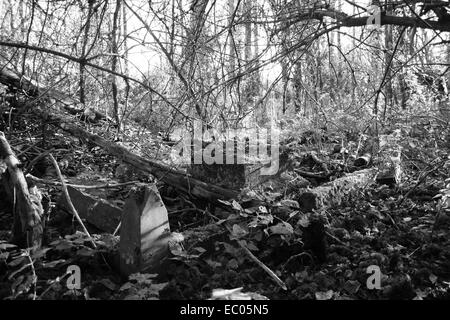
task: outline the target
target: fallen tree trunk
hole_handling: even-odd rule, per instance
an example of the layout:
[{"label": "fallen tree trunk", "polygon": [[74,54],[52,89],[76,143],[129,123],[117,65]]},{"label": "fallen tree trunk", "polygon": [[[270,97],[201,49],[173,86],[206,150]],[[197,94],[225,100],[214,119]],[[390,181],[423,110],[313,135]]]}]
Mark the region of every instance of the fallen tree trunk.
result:
[{"label": "fallen tree trunk", "polygon": [[43,228],[41,220],[41,216],[43,213],[43,208],[41,202],[41,195],[36,186],[28,186],[27,182],[21,169],[19,161],[15,156],[3,133],[4,132],[0,132],[0,160],[6,164],[6,170],[0,177],[14,209],[13,242],[22,247],[31,247],[35,249],[40,248],[42,241]]},{"label": "fallen tree trunk", "polygon": [[183,192],[191,195],[195,197],[209,200],[226,199],[234,198],[238,195],[237,191],[227,189],[192,178],[186,173],[155,161],[144,158],[133,153],[125,148],[107,140],[97,135],[89,133],[80,127],[71,123],[66,122],[60,117],[48,114],[35,108],[34,112],[41,116],[45,117],[53,123],[65,131],[77,137],[88,141],[102,148],[110,154],[115,156],[123,161],[141,171],[150,173],[157,178]]},{"label": "fallen tree trunk", "polygon": [[300,195],[298,199],[301,209],[306,211],[310,211],[324,207],[328,207],[341,204],[343,200],[349,197],[354,191],[363,187],[373,181],[376,171],[375,169],[365,169],[348,174],[331,182],[322,185],[318,187],[305,192]]},{"label": "fallen tree trunk", "polygon": [[111,121],[110,118],[91,108],[85,109],[78,100],[62,92],[52,88],[47,88],[39,86],[31,80],[12,71],[7,69],[2,69],[0,72],[0,83],[12,88],[20,89],[27,93],[29,96],[36,97],[40,96],[44,98],[47,97],[53,99],[62,104],[64,109],[72,115],[79,115],[83,120],[87,120],[94,123],[103,120]]},{"label": "fallen tree trunk", "polygon": [[19,88],[23,90],[28,94],[32,96],[36,96],[39,92],[39,88],[28,79],[24,77],[21,77],[12,71],[5,69],[7,68],[2,68],[0,71],[0,83],[10,87]]}]

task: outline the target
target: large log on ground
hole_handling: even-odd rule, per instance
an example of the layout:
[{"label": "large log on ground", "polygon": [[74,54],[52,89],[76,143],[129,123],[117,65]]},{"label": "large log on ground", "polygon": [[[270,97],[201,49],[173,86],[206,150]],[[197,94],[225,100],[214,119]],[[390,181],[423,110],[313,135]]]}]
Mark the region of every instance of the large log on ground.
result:
[{"label": "large log on ground", "polygon": [[24,90],[28,94],[32,96],[38,95],[39,90],[38,86],[29,79],[25,77],[21,77],[14,72],[3,67],[0,71],[0,83],[5,85],[11,87]]},{"label": "large log on ground", "polygon": [[29,186],[20,167],[20,163],[14,154],[3,132],[0,132],[0,162],[4,162],[7,169],[0,177],[12,203],[14,204],[15,211],[14,214],[13,241],[21,247],[30,247],[36,249],[40,247],[42,242],[43,226],[42,227],[41,217],[43,210],[41,202],[41,195],[35,186]]},{"label": "large log on ground", "polygon": [[183,192],[198,198],[210,200],[225,199],[235,198],[239,192],[206,183],[200,180],[191,177],[184,172],[170,167],[164,164],[136,155],[125,148],[107,140],[97,135],[90,133],[78,126],[71,123],[65,122],[63,118],[43,112],[36,108],[32,111],[47,118],[52,124],[57,125],[62,129],[77,137],[88,141],[102,148],[110,154],[115,156],[124,162],[144,172],[148,172],[162,181],[170,185]]},{"label": "large log on ground", "polygon": [[347,199],[354,191],[360,189],[373,181],[376,173],[376,169],[365,169],[348,174],[331,182],[322,185],[303,193],[297,198],[301,208],[306,211],[310,211],[324,207],[328,207],[341,204],[343,200]]}]

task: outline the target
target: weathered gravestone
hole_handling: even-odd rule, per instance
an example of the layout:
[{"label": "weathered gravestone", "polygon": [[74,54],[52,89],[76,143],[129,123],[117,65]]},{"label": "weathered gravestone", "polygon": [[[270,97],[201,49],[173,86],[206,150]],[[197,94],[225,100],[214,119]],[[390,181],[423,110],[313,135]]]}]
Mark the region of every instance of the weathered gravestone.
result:
[{"label": "weathered gravestone", "polygon": [[168,252],[169,241],[171,236],[168,218],[168,213],[163,203],[159,193],[155,185],[141,185],[132,189],[124,207],[121,226],[119,251],[120,255],[120,270],[123,275],[127,275],[138,272],[143,272],[157,267],[161,261]]},{"label": "weathered gravestone", "polygon": [[[91,195],[81,191],[68,185],[67,189],[72,202],[80,217],[101,230],[112,234],[120,222],[122,214],[122,210],[116,206],[103,199]],[[58,206],[59,206],[69,212],[71,211],[63,194],[58,201]]]}]

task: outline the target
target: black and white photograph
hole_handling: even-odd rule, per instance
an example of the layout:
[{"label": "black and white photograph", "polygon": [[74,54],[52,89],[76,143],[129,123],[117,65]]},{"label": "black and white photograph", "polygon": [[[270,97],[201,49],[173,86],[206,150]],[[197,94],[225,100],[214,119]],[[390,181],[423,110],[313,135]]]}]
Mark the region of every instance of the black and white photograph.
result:
[{"label": "black and white photograph", "polygon": [[[163,306],[166,319],[193,319],[247,317],[269,318],[289,309],[298,313],[306,301],[325,300],[339,306],[338,300],[434,300],[450,300],[450,2],[446,0],[0,0],[0,301],[14,300],[56,300],[60,301],[127,300],[153,301],[148,306]],[[322,302],[314,302],[319,311]]]}]

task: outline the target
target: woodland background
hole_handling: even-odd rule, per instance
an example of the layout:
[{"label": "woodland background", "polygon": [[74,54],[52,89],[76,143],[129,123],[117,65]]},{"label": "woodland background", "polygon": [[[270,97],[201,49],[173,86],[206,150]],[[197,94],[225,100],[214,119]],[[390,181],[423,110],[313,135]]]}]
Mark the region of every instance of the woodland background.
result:
[{"label": "woodland background", "polygon": [[[41,215],[18,213],[6,181],[0,193],[0,296],[11,299],[91,299],[209,298],[213,289],[246,287],[235,292],[216,293],[219,298],[242,294],[241,298],[322,299],[405,299],[448,298],[450,249],[448,237],[450,189],[448,177],[450,54],[450,2],[438,0],[351,1],[347,0],[132,0],[0,0],[0,131],[2,176],[24,171],[31,196],[38,185]],[[114,269],[119,241],[117,223],[105,233],[63,211],[58,204],[64,178],[66,183],[105,199],[121,211],[134,183],[156,183],[169,213],[170,230],[184,234],[186,244],[174,251],[162,274],[137,273],[124,281]],[[275,123],[281,130],[281,173],[252,187],[237,167],[225,173],[203,168],[191,172],[175,161],[170,148],[180,139],[192,133],[194,120],[201,120],[207,129],[263,128]],[[67,290],[59,277],[70,263],[80,265],[87,273],[82,290]],[[367,265],[381,265],[383,272],[383,290],[371,291],[365,288]],[[367,177],[388,162],[394,171],[386,183],[368,183]],[[366,25],[375,7],[380,9],[380,25]],[[389,140],[389,151],[398,150],[395,162],[379,145]],[[320,205],[303,194],[327,193]],[[25,232],[29,246],[9,238]],[[7,157],[14,154],[21,165],[8,164]],[[75,206],[89,200],[71,197]]]}]

